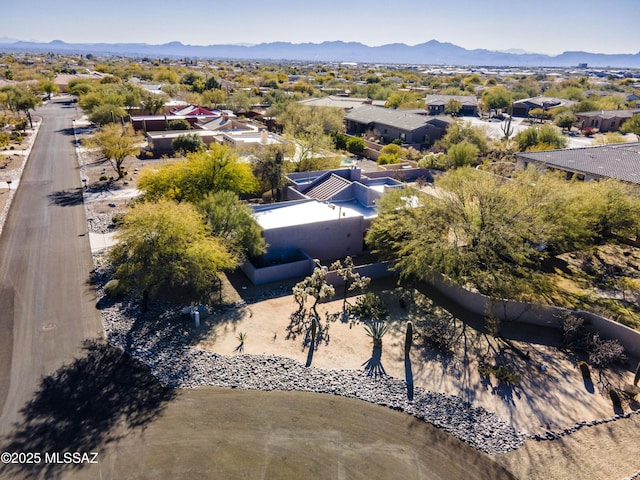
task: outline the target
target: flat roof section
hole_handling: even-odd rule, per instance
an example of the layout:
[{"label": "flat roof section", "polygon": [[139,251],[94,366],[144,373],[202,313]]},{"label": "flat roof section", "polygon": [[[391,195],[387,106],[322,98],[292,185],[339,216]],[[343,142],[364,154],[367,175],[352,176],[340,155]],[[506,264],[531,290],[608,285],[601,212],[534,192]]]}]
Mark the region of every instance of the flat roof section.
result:
[{"label": "flat roof section", "polygon": [[350,217],[363,217],[367,218],[376,216],[375,209],[365,207],[355,201],[329,203],[314,200],[291,203],[276,204],[266,207],[258,207],[254,212],[254,216],[261,227],[265,230],[301,225],[334,220]]}]

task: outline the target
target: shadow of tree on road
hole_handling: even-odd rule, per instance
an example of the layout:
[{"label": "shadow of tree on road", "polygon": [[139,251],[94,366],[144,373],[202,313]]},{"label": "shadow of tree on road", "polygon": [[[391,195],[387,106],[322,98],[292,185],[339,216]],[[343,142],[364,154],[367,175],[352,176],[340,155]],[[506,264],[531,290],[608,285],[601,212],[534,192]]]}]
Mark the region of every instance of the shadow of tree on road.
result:
[{"label": "shadow of tree on road", "polygon": [[[161,413],[165,407],[176,395],[174,390],[163,386],[151,375],[146,367],[123,352],[101,341],[90,340],[85,343],[83,356],[43,379],[39,389],[32,400],[21,410],[22,420],[14,425],[14,431],[2,440],[2,450],[12,452],[51,452],[100,452],[107,444],[124,436],[127,430],[143,428]],[[42,461],[37,464],[7,464],[0,472],[1,478],[14,478],[19,477],[56,479],[69,470],[82,468],[83,464],[46,463]]]},{"label": "shadow of tree on road", "polygon": [[83,203],[83,194],[82,187],[78,187],[73,189],[67,190],[63,190],[51,193],[48,196],[52,204],[63,206],[74,206],[79,205]]}]

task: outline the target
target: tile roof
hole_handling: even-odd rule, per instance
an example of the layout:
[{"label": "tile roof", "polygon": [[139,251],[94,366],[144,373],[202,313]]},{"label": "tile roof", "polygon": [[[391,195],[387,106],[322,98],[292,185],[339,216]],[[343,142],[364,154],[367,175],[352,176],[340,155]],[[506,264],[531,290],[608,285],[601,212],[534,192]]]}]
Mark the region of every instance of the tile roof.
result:
[{"label": "tile roof", "polygon": [[451,100],[456,100],[460,102],[464,106],[477,106],[478,101],[475,96],[449,95],[444,95],[430,94],[425,97],[425,101],[426,105],[445,105]]},{"label": "tile roof", "polygon": [[608,177],[635,184],[640,184],[640,142],[627,143],[592,147],[534,152],[525,152],[516,154],[517,158],[545,164],[563,170],[603,177]]},{"label": "tile roof", "polygon": [[580,112],[576,113],[576,117],[586,117],[588,118],[595,117],[603,119],[620,118],[630,118],[634,115],[640,113],[640,109],[630,109],[628,110],[606,110],[596,111]]},{"label": "tile roof", "polygon": [[328,200],[340,191],[351,185],[351,181],[332,173],[326,179],[314,184],[307,190],[303,192],[307,197],[319,200]]},{"label": "tile roof", "polygon": [[401,109],[393,109],[374,106],[366,105],[354,109],[345,115],[346,120],[352,121],[365,124],[374,123],[398,128],[407,131],[412,131],[422,127],[427,124],[429,119],[423,115],[412,113],[408,113]]},{"label": "tile roof", "polygon": [[534,97],[518,100],[513,103],[514,106],[526,106],[540,108],[552,108],[562,106],[569,106],[574,104],[577,102],[569,100],[559,98],[540,96],[536,96],[538,97]]}]

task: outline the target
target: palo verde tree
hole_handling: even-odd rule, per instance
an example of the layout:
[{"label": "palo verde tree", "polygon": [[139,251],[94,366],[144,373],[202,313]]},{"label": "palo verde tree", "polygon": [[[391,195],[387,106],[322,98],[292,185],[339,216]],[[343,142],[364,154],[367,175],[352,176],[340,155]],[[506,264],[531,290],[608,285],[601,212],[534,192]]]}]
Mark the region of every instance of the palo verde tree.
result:
[{"label": "palo verde tree", "polygon": [[115,269],[113,278],[118,280],[122,289],[132,291],[141,295],[145,310],[149,298],[163,290],[189,292],[193,300],[199,300],[211,292],[218,273],[236,266],[235,258],[225,245],[224,241],[211,235],[203,217],[194,206],[188,203],[178,204],[170,200],[161,200],[154,203],[144,202],[138,204],[127,212],[117,233],[118,242],[110,252],[110,260]]},{"label": "palo verde tree", "polygon": [[635,134],[639,142],[640,140],[640,114],[635,114],[629,119],[624,122],[621,126],[620,129],[626,132]]},{"label": "palo verde tree", "polygon": [[136,135],[131,125],[107,124],[100,129],[91,137],[85,141],[85,145],[91,148],[95,148],[108,160],[120,179],[125,175],[124,162],[128,157],[137,155],[140,151],[141,136]]},{"label": "palo verde tree", "polygon": [[238,264],[242,263],[246,258],[259,256],[266,252],[266,243],[262,235],[262,230],[252,214],[250,207],[239,199],[237,194],[230,191],[223,190],[209,193],[197,204],[198,209],[204,216],[212,235],[223,240],[231,253],[235,256]]},{"label": "palo verde tree", "polygon": [[500,298],[526,298],[534,292],[541,292],[550,288],[536,270],[546,253],[534,246],[553,242],[561,233],[551,213],[558,210],[558,189],[551,176],[547,177],[531,169],[521,173],[509,183],[496,176],[469,168],[459,168],[448,173],[437,182],[443,193],[437,197],[425,195],[419,197],[407,191],[398,191],[386,193],[379,204],[379,214],[367,233],[366,240],[373,250],[388,258],[398,258],[397,266],[402,276],[428,279],[432,275],[441,274],[459,285],[473,287],[482,293]]},{"label": "palo verde tree", "polygon": [[518,146],[518,151],[536,151],[567,148],[567,140],[553,125],[542,125],[537,127],[531,127],[516,134],[514,139]]},{"label": "palo verde tree", "polygon": [[17,86],[9,86],[1,88],[0,92],[4,93],[6,98],[5,102],[11,111],[16,112],[23,112],[28,119],[32,129],[33,127],[32,119],[30,111],[40,104],[40,99],[30,91],[25,88]]},{"label": "palo verde tree", "polygon": [[141,173],[138,186],[143,192],[143,198],[152,200],[164,197],[182,201],[196,202],[202,199],[207,193],[223,190],[228,190],[238,194],[253,193],[257,188],[257,182],[252,172],[249,164],[240,161],[237,154],[229,146],[214,145],[208,150],[187,154],[186,159],[181,162],[163,166],[153,170],[146,170]]}]

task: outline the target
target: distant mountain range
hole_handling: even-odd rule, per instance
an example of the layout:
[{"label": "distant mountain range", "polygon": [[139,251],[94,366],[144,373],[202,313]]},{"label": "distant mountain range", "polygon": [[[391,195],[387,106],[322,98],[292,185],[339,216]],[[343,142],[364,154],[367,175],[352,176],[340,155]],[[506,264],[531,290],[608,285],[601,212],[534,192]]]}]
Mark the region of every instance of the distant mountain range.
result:
[{"label": "distant mountain range", "polygon": [[293,61],[344,62],[435,65],[480,66],[547,67],[574,67],[584,63],[593,68],[640,68],[640,52],[635,54],[599,54],[580,51],[566,52],[556,56],[531,53],[515,53],[511,51],[492,51],[484,49],[469,50],[450,43],[444,43],[434,40],[413,46],[397,43],[371,47],[360,43],[338,41],[294,44],[286,42],[265,43],[254,45],[217,45],[201,46],[187,45],[177,42],[155,45],[140,43],[121,43],[73,44],[57,40],[47,43],[16,41],[0,37],[0,52],[43,52],[104,55],[115,55],[131,57],[159,57],[243,60],[288,60]]}]

